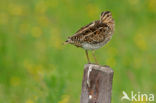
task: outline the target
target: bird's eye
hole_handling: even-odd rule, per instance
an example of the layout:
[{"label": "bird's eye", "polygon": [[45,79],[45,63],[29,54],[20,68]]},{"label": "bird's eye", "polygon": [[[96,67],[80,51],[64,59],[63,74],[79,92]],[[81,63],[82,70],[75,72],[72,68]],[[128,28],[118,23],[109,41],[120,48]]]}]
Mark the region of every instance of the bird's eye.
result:
[{"label": "bird's eye", "polygon": [[109,15],[106,16],[109,17]]}]

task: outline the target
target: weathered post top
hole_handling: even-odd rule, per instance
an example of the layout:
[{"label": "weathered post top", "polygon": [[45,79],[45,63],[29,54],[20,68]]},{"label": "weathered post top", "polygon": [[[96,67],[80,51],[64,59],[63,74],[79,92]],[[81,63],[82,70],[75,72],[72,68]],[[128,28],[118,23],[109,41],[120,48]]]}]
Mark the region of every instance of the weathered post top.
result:
[{"label": "weathered post top", "polygon": [[81,102],[82,103],[111,103],[111,98],[113,75],[114,72],[113,71],[109,66],[102,66],[94,64],[86,64],[84,68],[84,72],[82,84]]}]

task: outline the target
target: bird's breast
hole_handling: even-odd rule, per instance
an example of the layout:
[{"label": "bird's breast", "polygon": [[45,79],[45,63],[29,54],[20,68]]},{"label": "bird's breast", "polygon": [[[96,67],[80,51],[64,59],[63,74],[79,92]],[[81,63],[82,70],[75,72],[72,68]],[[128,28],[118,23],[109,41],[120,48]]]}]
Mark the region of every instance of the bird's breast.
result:
[{"label": "bird's breast", "polygon": [[82,43],[82,48],[84,48],[86,50],[95,50],[104,46],[111,38],[110,36],[109,38],[107,38],[102,42],[94,44],[88,43],[86,42]]}]

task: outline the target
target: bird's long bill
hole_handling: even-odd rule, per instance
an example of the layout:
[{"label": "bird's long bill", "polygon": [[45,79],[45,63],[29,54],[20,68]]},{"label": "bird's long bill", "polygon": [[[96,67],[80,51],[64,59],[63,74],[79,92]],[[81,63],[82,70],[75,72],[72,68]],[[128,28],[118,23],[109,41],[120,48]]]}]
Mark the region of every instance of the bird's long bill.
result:
[{"label": "bird's long bill", "polygon": [[69,43],[67,39],[64,43],[61,44],[65,45],[69,44]]}]

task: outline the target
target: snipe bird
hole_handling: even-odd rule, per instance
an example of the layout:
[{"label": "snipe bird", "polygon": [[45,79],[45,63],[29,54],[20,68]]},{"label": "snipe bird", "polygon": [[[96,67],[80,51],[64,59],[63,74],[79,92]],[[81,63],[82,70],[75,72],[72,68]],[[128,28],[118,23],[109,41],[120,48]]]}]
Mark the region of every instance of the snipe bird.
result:
[{"label": "snipe bird", "polygon": [[69,37],[68,38],[65,42],[65,44],[72,44],[76,46],[76,47],[80,47],[86,50],[85,51],[87,58],[89,64],[90,62],[90,60],[88,54],[88,50],[92,50],[93,51],[92,54],[94,58],[96,63],[97,63],[97,61],[94,53],[95,53],[94,51],[99,48],[103,47],[112,37],[114,30],[114,26],[115,24],[110,11],[105,11],[101,13],[100,20],[93,21],[93,22],[79,29],[73,36]]}]

